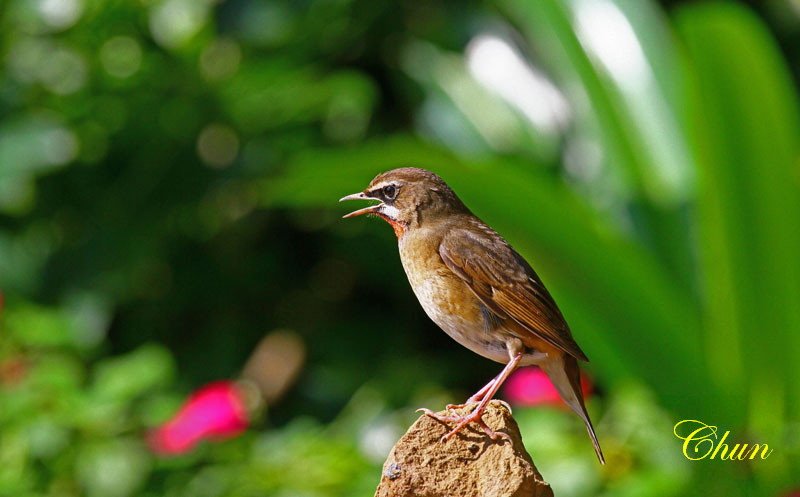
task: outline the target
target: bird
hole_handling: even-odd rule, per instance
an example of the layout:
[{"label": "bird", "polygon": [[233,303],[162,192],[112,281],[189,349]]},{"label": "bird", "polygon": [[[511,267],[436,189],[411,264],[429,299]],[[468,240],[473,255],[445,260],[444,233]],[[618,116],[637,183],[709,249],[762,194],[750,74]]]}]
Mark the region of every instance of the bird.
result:
[{"label": "bird", "polygon": [[[492,440],[509,437],[493,430],[481,419],[486,407],[512,372],[518,367],[536,365],[546,373],[565,402],[583,420],[600,464],[606,463],[583,399],[578,362],[589,360],[573,338],[566,320],[540,278],[527,262],[503,237],[472,213],[440,176],[425,169],[413,167],[402,167],[378,174],[363,191],[345,196],[340,201],[371,200],[377,203],[346,214],[344,218],[368,215],[382,218],[392,227],[397,238],[401,263],[414,293],[429,318],[458,343],[486,358],[505,365],[502,371],[463,404],[447,406],[447,414],[438,414],[425,408],[420,410],[444,423],[454,423],[454,427],[441,438],[447,441],[471,423],[477,423]],[[451,409],[474,406],[468,414],[460,414]]]}]

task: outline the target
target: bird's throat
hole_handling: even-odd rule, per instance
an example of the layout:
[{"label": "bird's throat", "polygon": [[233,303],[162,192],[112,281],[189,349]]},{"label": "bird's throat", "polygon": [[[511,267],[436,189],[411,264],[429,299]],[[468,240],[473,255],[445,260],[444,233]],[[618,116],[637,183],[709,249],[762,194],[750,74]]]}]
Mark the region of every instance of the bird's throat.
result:
[{"label": "bird's throat", "polygon": [[404,234],[407,228],[406,224],[394,219],[383,213],[377,212],[376,214],[381,218],[385,220],[393,229],[395,234],[398,239]]}]

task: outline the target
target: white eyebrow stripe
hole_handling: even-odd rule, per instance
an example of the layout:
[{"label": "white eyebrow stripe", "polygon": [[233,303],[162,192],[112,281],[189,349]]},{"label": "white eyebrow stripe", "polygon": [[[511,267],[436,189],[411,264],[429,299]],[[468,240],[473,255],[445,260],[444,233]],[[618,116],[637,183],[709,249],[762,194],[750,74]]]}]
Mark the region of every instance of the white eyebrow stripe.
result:
[{"label": "white eyebrow stripe", "polygon": [[391,185],[396,187],[397,186],[395,182],[391,181],[384,181],[382,182],[377,184],[371,189],[368,191],[374,191],[382,189],[383,187]]}]

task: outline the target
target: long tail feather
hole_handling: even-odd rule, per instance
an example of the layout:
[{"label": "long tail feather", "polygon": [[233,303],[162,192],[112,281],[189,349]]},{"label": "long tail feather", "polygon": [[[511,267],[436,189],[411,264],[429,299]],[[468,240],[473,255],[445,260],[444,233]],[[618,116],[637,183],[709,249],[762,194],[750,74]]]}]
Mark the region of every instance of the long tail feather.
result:
[{"label": "long tail feather", "polygon": [[605,459],[590,419],[585,407],[580,382],[580,372],[577,361],[574,357],[564,354],[563,356],[545,361],[541,367],[549,377],[564,400],[577,415],[583,420],[595,450],[598,459],[601,464],[605,464]]}]

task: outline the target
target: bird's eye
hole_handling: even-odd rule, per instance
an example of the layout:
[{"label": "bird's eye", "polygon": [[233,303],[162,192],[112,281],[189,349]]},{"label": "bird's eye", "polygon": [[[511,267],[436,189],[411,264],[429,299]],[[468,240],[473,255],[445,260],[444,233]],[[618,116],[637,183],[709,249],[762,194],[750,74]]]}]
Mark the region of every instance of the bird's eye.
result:
[{"label": "bird's eye", "polygon": [[389,199],[390,200],[394,199],[397,193],[397,189],[395,185],[390,185],[383,186],[382,192],[385,198]]}]

